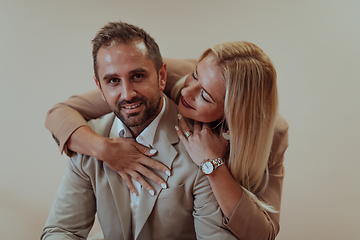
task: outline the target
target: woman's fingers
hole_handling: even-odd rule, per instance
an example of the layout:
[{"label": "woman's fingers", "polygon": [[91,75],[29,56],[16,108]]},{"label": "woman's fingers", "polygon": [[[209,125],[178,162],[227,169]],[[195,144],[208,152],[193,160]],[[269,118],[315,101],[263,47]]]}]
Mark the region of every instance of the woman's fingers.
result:
[{"label": "woman's fingers", "polygon": [[[154,190],[151,186],[144,178],[145,177],[153,181],[161,187],[165,189],[167,188],[167,185],[165,181],[160,177],[153,172],[150,169],[139,163],[139,164],[135,169],[135,171],[127,171],[127,173],[123,172],[118,172],[121,177],[122,177],[126,184],[132,194],[138,195],[137,191],[133,184],[132,179],[133,179],[139,183],[149,194],[154,195],[155,191]],[[155,167],[159,168],[159,165]],[[160,165],[162,164],[158,163],[156,163]],[[170,174],[170,172],[167,173]],[[148,164],[151,165],[153,164]],[[157,164],[153,165],[154,166]]]},{"label": "woman's fingers", "polygon": [[132,179],[133,179],[139,183],[149,194],[153,196],[155,192],[153,188],[150,186],[148,182],[144,180],[143,176],[138,173],[139,172],[131,172],[130,174]]},{"label": "woman's fingers", "polygon": [[211,130],[210,123],[203,123],[202,128],[203,129],[207,129]]},{"label": "woman's fingers", "polygon": [[135,140],[134,142],[135,146],[138,151],[143,154],[147,156],[154,156],[157,152],[157,150],[155,149],[149,148],[143,145],[138,143]]},{"label": "woman's fingers", "polygon": [[[150,168],[159,170],[160,171],[164,172],[167,176],[171,176],[171,173],[168,167],[161,163],[153,159],[148,158],[144,158],[140,160],[140,163]],[[147,177],[151,179],[150,177],[146,176]]]},{"label": "woman's fingers", "polygon": [[187,147],[188,141],[183,132],[178,126],[175,126],[175,128],[179,138],[180,138],[180,140],[185,146],[186,147]]},{"label": "woman's fingers", "polygon": [[[170,170],[168,167],[161,163],[146,156],[140,156],[139,158],[139,162],[142,164],[147,166],[153,169],[156,169],[163,172],[167,175],[170,176],[171,174]],[[135,147],[140,151],[138,152],[143,153],[147,155],[152,155],[150,156],[156,155],[157,151],[156,149],[151,149],[144,146],[136,142],[135,143]],[[147,152],[148,154],[144,153]]]},{"label": "woman's fingers", "polygon": [[154,190],[148,182],[147,178],[154,182],[163,188],[167,187],[166,181],[152,171],[152,168],[163,172],[169,176],[171,175],[169,168],[163,164],[149,157],[157,154],[157,150],[155,149],[148,148],[138,143],[134,139],[118,138],[112,138],[107,146],[106,155],[103,160],[107,160],[106,163],[122,177],[130,191],[137,196],[137,192],[132,180],[133,179],[140,183],[144,189],[154,196]]},{"label": "woman's fingers", "polygon": [[150,169],[143,166],[147,166],[153,169],[156,169],[163,172],[168,176],[172,175],[171,174],[170,170],[164,165],[156,160],[150,159],[146,158],[148,159],[143,159],[141,162],[142,165],[137,169],[137,171],[160,186],[161,187],[165,189],[167,186],[166,182],[160,177],[156,174]]},{"label": "woman's fingers", "polygon": [[131,180],[131,177],[127,174],[122,172],[118,172],[118,173],[124,181],[127,186],[132,194],[136,195],[137,197],[138,195],[138,193],[133,184]]},{"label": "woman's fingers", "polygon": [[[143,166],[140,166],[137,170],[141,175],[151,180],[157,184],[162,188],[166,189],[167,187],[167,185],[165,181],[160,177],[156,174],[150,169]],[[142,185],[143,184],[139,182],[142,186],[146,188],[146,187]],[[148,191],[151,190],[152,190],[152,188],[150,189],[149,187]]]},{"label": "woman's fingers", "polygon": [[185,119],[181,114],[178,114],[178,118],[180,123],[180,125],[185,137],[188,138],[192,133],[192,132]]},{"label": "woman's fingers", "polygon": [[[165,181],[151,170],[154,169],[164,172],[167,176],[171,175],[170,169],[168,167],[161,163],[157,161],[146,156],[140,156],[138,160],[139,161],[137,166],[135,170],[143,176],[151,180],[163,188],[167,188],[167,185]],[[138,143],[135,143],[136,148],[142,153],[147,151],[154,156],[157,152],[157,150],[148,148]],[[137,179],[135,179],[135,180],[139,179],[139,183],[150,193],[154,193],[154,189],[152,189],[148,183],[142,178],[141,179],[137,173],[136,175]],[[131,176],[135,176],[134,174]],[[152,152],[150,151],[155,150]]]}]

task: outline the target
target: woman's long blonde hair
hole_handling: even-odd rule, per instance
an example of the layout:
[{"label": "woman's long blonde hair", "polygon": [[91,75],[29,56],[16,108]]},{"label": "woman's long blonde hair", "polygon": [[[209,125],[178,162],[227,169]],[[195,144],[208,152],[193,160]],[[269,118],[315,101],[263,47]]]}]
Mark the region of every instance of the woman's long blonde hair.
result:
[{"label": "woman's long blonde hair", "polygon": [[[219,44],[205,51],[201,57],[200,61],[208,55],[213,54],[216,58],[220,67],[222,68],[222,77],[226,87],[225,106],[225,119],[230,135],[229,168],[234,179],[239,182],[243,189],[258,206],[263,210],[271,212],[278,212],[255,196],[260,193],[266,188],[268,180],[268,161],[270,153],[274,131],[275,121],[277,115],[278,103],[278,99],[276,77],[276,71],[271,61],[265,53],[257,46],[249,42],[239,41]],[[176,99],[175,92],[179,93],[179,89],[174,89],[173,99]],[[184,84],[179,82],[178,87]]]}]

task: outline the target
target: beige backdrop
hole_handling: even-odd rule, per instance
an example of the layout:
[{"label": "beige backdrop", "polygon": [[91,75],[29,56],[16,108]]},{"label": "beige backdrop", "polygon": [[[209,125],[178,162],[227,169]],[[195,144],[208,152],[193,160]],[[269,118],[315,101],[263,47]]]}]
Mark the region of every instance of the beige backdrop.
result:
[{"label": "beige backdrop", "polygon": [[0,70],[1,126],[0,207],[0,239],[38,239],[66,166],[66,157],[59,154],[56,145],[43,125],[46,112],[51,106],[73,94],[84,92],[96,88],[92,78],[91,40],[100,27],[109,21],[122,20],[143,27],[157,40],[164,56],[176,58],[198,58],[207,47],[224,41],[245,40],[256,43],[271,57],[277,69],[280,98],[280,112],[290,123],[290,146],[286,154],[286,169],[279,240],[328,239],[344,239],[351,240],[360,239],[359,203],[360,199],[359,153],[360,121],[359,65],[360,61],[360,2],[356,0],[332,1],[328,0],[278,1],[201,0],[163,1],[93,1],[89,0],[35,1],[0,1]]}]

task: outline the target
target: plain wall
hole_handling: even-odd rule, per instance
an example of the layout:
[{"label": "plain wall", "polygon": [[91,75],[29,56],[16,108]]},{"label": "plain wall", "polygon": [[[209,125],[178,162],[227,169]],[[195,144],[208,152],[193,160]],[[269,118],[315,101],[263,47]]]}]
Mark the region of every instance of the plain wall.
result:
[{"label": "plain wall", "polygon": [[206,48],[224,41],[244,40],[254,42],[268,54],[275,64],[278,74],[278,86],[280,98],[280,112],[289,123],[290,145],[286,153],[286,174],[284,184],[279,240],[328,239],[360,240],[360,176],[359,172],[360,124],[360,66],[360,1],[305,0],[301,1],[241,1],[237,0],[207,1],[184,0],[180,1],[97,1],[89,0],[35,1],[0,1],[0,97],[1,101],[0,136],[1,163],[0,168],[0,239],[38,239],[66,167],[67,158],[60,155],[57,146],[44,126],[44,121],[47,110],[56,103],[74,94],[78,94],[96,88],[92,75],[91,40],[99,29],[109,21],[121,20],[140,26],[149,32],[159,44],[163,56],[177,58],[198,58]]}]

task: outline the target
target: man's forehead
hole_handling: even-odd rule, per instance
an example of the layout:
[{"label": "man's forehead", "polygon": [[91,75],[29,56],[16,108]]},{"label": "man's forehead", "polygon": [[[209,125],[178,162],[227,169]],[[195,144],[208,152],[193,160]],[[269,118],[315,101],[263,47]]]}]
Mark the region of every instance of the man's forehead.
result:
[{"label": "man's forehead", "polygon": [[145,54],[147,53],[147,49],[145,43],[142,41],[136,41],[133,43],[136,48],[140,51]]},{"label": "man's forehead", "polygon": [[109,62],[112,60],[125,60],[129,58],[131,59],[136,58],[139,60],[141,60],[149,57],[147,55],[147,50],[145,45],[143,42],[135,41],[134,42],[128,43],[118,43],[107,45],[102,46],[99,50],[97,56],[98,60],[103,60],[101,61]]},{"label": "man's forehead", "polygon": [[113,49],[117,47],[122,47],[127,48],[129,47],[135,50],[144,54],[147,54],[147,48],[144,42],[145,41],[138,39],[140,40],[135,40],[128,42],[120,42],[116,40],[114,40],[109,44],[104,45],[99,49]]},{"label": "man's forehead", "polygon": [[147,50],[146,46],[143,41],[135,41],[125,44],[123,43],[113,44],[109,46],[104,46],[99,49],[98,56],[98,65],[99,75],[104,75],[120,73],[125,74],[132,74],[138,72],[149,72],[156,71],[155,65],[153,61],[148,57]]}]

